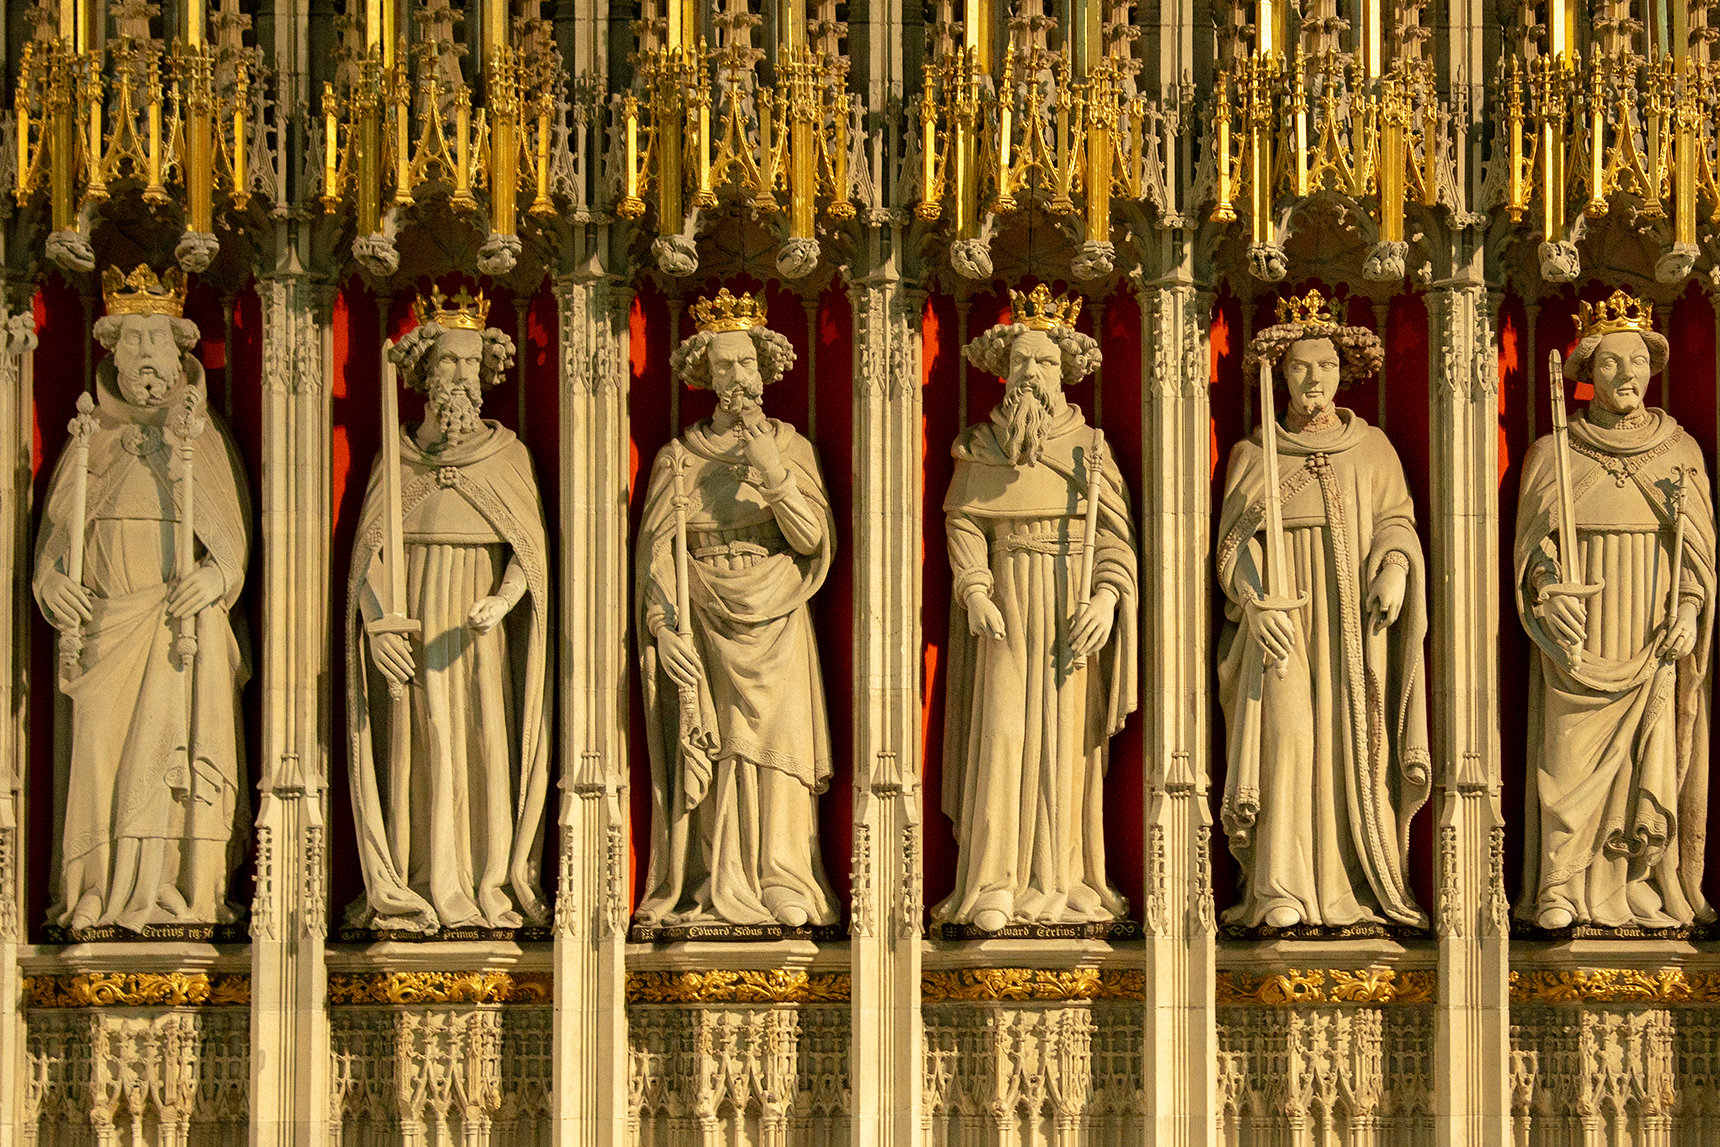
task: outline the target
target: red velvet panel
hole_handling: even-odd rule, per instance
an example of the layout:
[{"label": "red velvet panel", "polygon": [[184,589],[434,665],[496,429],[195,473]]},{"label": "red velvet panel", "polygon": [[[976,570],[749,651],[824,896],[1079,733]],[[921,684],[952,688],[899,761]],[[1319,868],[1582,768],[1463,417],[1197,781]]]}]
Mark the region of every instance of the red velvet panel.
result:
[{"label": "red velvet panel", "polygon": [[[338,929],[347,907],[363,890],[350,802],[345,617],[354,536],[370,471],[380,449],[381,334],[376,296],[355,275],[337,293],[332,317],[333,375],[328,381],[332,401],[331,492],[333,531],[330,554],[332,684],[329,757],[331,831],[331,931]],[[491,304],[488,322],[516,339],[516,353],[525,367],[525,417],[522,423],[517,367],[483,396],[483,416],[516,431],[531,451],[549,530],[552,588],[558,584],[555,566],[559,516],[559,330],[556,303],[546,281],[529,300],[525,343],[519,346],[514,292],[483,285]],[[556,803],[552,790],[543,825],[542,871],[545,894],[552,896],[557,864]],[[396,339],[416,325],[411,292],[392,299],[387,319],[388,336]],[[417,421],[423,414],[423,397],[403,387],[398,394],[401,421]],[[437,279],[434,286],[449,294],[474,284],[456,274]],[[552,738],[552,777],[559,774],[559,738]],[[424,281],[417,288],[428,291],[432,283]]]},{"label": "red velvet panel", "polygon": [[[745,275],[721,280],[713,276],[684,292],[687,305],[724,287],[735,293],[764,291],[771,327],[789,338],[797,352],[794,366],[764,393],[767,415],[787,421],[812,439],[824,475],[838,532],[834,566],[812,605],[830,721],[834,774],[819,802],[819,830],[823,861],[839,905],[846,906],[850,897],[853,727],[853,574],[856,550],[867,542],[853,531],[853,464],[852,447],[853,373],[851,305],[843,285],[834,282],[818,297],[810,325],[802,299],[776,282],[766,285]],[[674,348],[668,300],[653,283],[639,289],[631,311],[629,411],[634,470],[630,493],[630,546],[636,539],[650,468],[658,452],[671,438],[670,356]],[[640,693],[636,634],[629,654],[632,903],[641,895],[650,845],[651,776]],[[716,405],[712,393],[680,388],[679,420],[682,427],[709,416]],[[697,328],[684,307],[680,322],[680,338],[691,336]],[[809,353],[816,356],[816,384],[808,391]]]}]

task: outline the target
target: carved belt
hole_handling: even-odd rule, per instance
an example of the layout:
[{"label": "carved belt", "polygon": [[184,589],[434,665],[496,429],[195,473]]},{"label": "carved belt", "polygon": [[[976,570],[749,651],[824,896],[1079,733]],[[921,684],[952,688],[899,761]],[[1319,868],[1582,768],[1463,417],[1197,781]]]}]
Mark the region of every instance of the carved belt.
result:
[{"label": "carved belt", "polygon": [[991,547],[993,553],[1030,552],[1053,554],[1064,554],[1083,544],[1085,531],[1075,530],[1066,535],[1060,534],[1032,534],[1024,533],[1003,535],[993,539]]},{"label": "carved belt", "polygon": [[760,558],[770,556],[772,551],[757,543],[749,541],[732,541],[724,543],[700,546],[691,550],[691,556],[698,560],[722,557],[756,557]]}]

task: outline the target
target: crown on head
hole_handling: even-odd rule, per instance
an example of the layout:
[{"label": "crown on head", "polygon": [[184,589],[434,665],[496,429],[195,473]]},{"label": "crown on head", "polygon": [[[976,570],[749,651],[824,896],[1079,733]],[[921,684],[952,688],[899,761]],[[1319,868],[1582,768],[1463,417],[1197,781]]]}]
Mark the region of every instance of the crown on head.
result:
[{"label": "crown on head", "polygon": [[448,329],[468,330],[481,332],[486,329],[490,301],[486,299],[481,289],[475,298],[462,286],[451,299],[434,286],[428,299],[420,296],[415,303],[414,309],[420,325],[432,323]]},{"label": "crown on head", "polygon": [[737,297],[723,287],[713,299],[701,298],[689,310],[700,332],[734,332],[747,331],[766,324],[766,304],[762,297],[756,299],[749,293],[743,293]]},{"label": "crown on head", "polygon": [[102,281],[105,308],[108,315],[164,315],[181,318],[185,296],[184,276],[177,267],[170,268],[159,277],[147,264],[140,263],[128,274],[122,273],[118,267],[110,266],[103,272]]},{"label": "crown on head", "polygon": [[1330,302],[1316,289],[1312,289],[1303,297],[1290,296],[1279,300],[1276,307],[1279,324],[1293,323],[1304,326],[1339,325],[1330,308]]},{"label": "crown on head", "polygon": [[1045,283],[1041,282],[1027,295],[1011,288],[1010,293],[1013,321],[1030,329],[1044,331],[1056,327],[1073,329],[1082,305],[1080,296],[1053,296]]},{"label": "crown on head", "polygon": [[1619,288],[1607,299],[1597,304],[1581,303],[1575,316],[1579,338],[1629,331],[1640,333],[1653,333],[1653,302],[1636,299]]}]

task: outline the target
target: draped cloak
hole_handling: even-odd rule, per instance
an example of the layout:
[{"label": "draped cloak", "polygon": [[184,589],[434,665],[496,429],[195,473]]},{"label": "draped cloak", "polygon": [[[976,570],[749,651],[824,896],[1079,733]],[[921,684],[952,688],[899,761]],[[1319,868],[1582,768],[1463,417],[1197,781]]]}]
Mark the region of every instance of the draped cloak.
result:
[{"label": "draped cloak", "polygon": [[[366,892],[347,909],[352,924],[431,932],[443,927],[542,924],[549,918],[540,885],[542,822],[549,780],[553,691],[548,549],[542,505],[529,453],[511,430],[485,419],[481,433],[437,452],[419,446],[412,425],[400,428],[401,482],[408,574],[407,614],[425,627],[413,640],[417,672],[398,701],[368,654],[360,603],[369,578],[382,585],[385,496],[380,460],[373,468],[362,509],[349,579],[345,622],[352,801]],[[497,591],[510,554],[526,574],[526,594],[490,634],[476,634],[464,622],[473,603]],[[457,497],[460,516],[485,524],[484,538],[439,537],[419,507],[435,497]]]},{"label": "draped cloak", "polygon": [[[1517,523],[1514,569],[1519,615],[1533,642],[1528,737],[1524,897],[1518,913],[1531,920],[1547,907],[1565,907],[1579,923],[1657,927],[1712,921],[1714,914],[1702,892],[1709,747],[1709,679],[1716,581],[1716,514],[1700,449],[1666,412],[1649,409],[1650,424],[1634,430],[1602,428],[1580,413],[1570,418],[1570,465],[1582,581],[1602,588],[1587,600],[1586,639],[1578,665],[1535,613],[1537,582],[1556,582],[1558,496],[1552,436],[1540,438],[1525,457]],[[1676,663],[1654,656],[1669,613],[1675,529],[1671,498],[1677,466],[1689,470],[1679,599],[1699,605],[1696,647]]]},{"label": "draped cloak", "polygon": [[[220,598],[196,616],[197,651],[188,674],[173,651],[178,625],[166,613],[176,576],[175,532],[182,515],[172,446],[162,429],[181,407],[186,386],[206,397],[202,365],[184,355],[184,378],[161,406],[134,406],[119,393],[112,358],[97,365],[97,426],[89,441],[83,584],[92,597],[93,618],[84,628],[82,653],[75,675],[60,684],[70,708],[71,736],[56,739],[56,791],[63,795],[63,831],[56,845],[58,881],[50,920],[68,927],[84,897],[100,902],[92,923],[140,930],[146,923],[231,921],[240,911],[226,902],[227,880],[242,858],[250,823],[239,696],[250,670],[231,616],[243,587],[250,545],[250,503],[243,467],[225,424],[213,410],[193,446],[193,507],[197,561],[211,561],[223,578]],[[36,554],[36,593],[49,570],[64,572],[71,542],[74,450],[67,447],[51,476]]]},{"label": "draped cloak", "polygon": [[[1053,417],[1040,461],[1022,466],[1011,461],[1000,441],[1004,415],[964,430],[951,450],[957,464],[944,505],[953,579],[944,750],[943,808],[954,824],[958,850],[955,890],[933,910],[937,921],[968,924],[981,910],[1001,910],[1012,923],[1098,922],[1125,916],[1128,904],[1106,876],[1103,830],[1103,780],[1108,766],[1109,742],[1137,705],[1138,566],[1126,484],[1111,452],[1105,451],[1100,477],[1093,588],[1110,587],[1118,598],[1109,641],[1077,668],[1068,651],[1069,625],[1077,610],[1088,497],[1087,461],[1095,435],[1075,405]],[[975,585],[986,588],[1004,617],[1006,636],[998,641],[969,634],[966,596]]]},{"label": "draped cloak", "polygon": [[[1340,430],[1304,434],[1276,427],[1290,592],[1309,596],[1295,613],[1296,645],[1284,676],[1266,668],[1263,651],[1242,617],[1246,592],[1261,590],[1265,484],[1260,429],[1232,449],[1220,517],[1217,574],[1227,607],[1218,646],[1220,697],[1226,723],[1227,771],[1221,816],[1244,876],[1243,900],[1225,913],[1227,921],[1257,927],[1274,907],[1293,907],[1307,924],[1339,926],[1365,921],[1425,926],[1426,916],[1413,901],[1406,874],[1411,819],[1429,795],[1431,779],[1424,680],[1425,566],[1401,463],[1385,435],[1348,409],[1339,409]],[[1394,552],[1408,565],[1403,606],[1395,624],[1378,633],[1365,606],[1375,576]]]},{"label": "draped cloak", "polygon": [[[785,422],[767,420],[789,478],[771,490],[734,443],[719,446],[706,419],[659,453],[650,476],[637,543],[635,602],[652,785],[651,857],[637,918],[644,924],[714,921],[736,924],[775,924],[774,906],[789,902],[804,907],[812,924],[833,924],[839,917],[817,844],[816,797],[826,789],[833,770],[825,696],[808,602],[826,580],[834,554],[835,524],[813,446]],[[684,449],[688,551],[688,624],[703,672],[696,697],[683,702],[679,688],[660,665],[654,635],[663,626],[678,627],[675,561],[675,464]]]}]

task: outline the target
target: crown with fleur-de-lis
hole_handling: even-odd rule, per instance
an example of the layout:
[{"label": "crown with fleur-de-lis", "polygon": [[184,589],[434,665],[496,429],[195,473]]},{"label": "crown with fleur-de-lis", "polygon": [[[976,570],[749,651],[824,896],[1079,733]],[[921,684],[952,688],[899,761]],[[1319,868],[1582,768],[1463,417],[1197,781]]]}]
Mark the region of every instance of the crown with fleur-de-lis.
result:
[{"label": "crown with fleur-de-lis", "polygon": [[159,277],[147,264],[140,263],[128,274],[121,272],[118,267],[110,266],[103,273],[102,280],[104,303],[107,315],[166,315],[172,317],[182,317],[186,290],[184,276],[177,267],[170,268]]},{"label": "crown with fleur-de-lis", "polygon": [[714,298],[700,298],[690,309],[691,315],[700,332],[740,332],[766,325],[766,303],[762,297],[756,298],[749,292],[736,296],[723,287]]},{"label": "crown with fleur-de-lis", "polygon": [[1293,323],[1304,326],[1327,326],[1338,325],[1339,321],[1331,311],[1331,301],[1326,299],[1318,289],[1312,289],[1300,297],[1292,295],[1278,301],[1276,307],[1278,323],[1284,324]]},{"label": "crown with fleur-de-lis", "polygon": [[1604,301],[1593,304],[1582,302],[1575,316],[1579,339],[1622,332],[1653,333],[1653,303],[1633,297],[1621,289],[1617,289]]},{"label": "crown with fleur-de-lis", "polygon": [[1053,296],[1048,286],[1043,281],[1025,295],[1013,288],[1010,292],[1012,321],[1033,330],[1044,331],[1054,328],[1073,329],[1082,305],[1082,299],[1077,295]]},{"label": "crown with fleur-de-lis", "polygon": [[490,303],[480,289],[475,298],[462,286],[451,299],[434,286],[428,298],[420,296],[413,305],[419,324],[435,324],[447,329],[471,330],[481,332],[486,329]]}]

